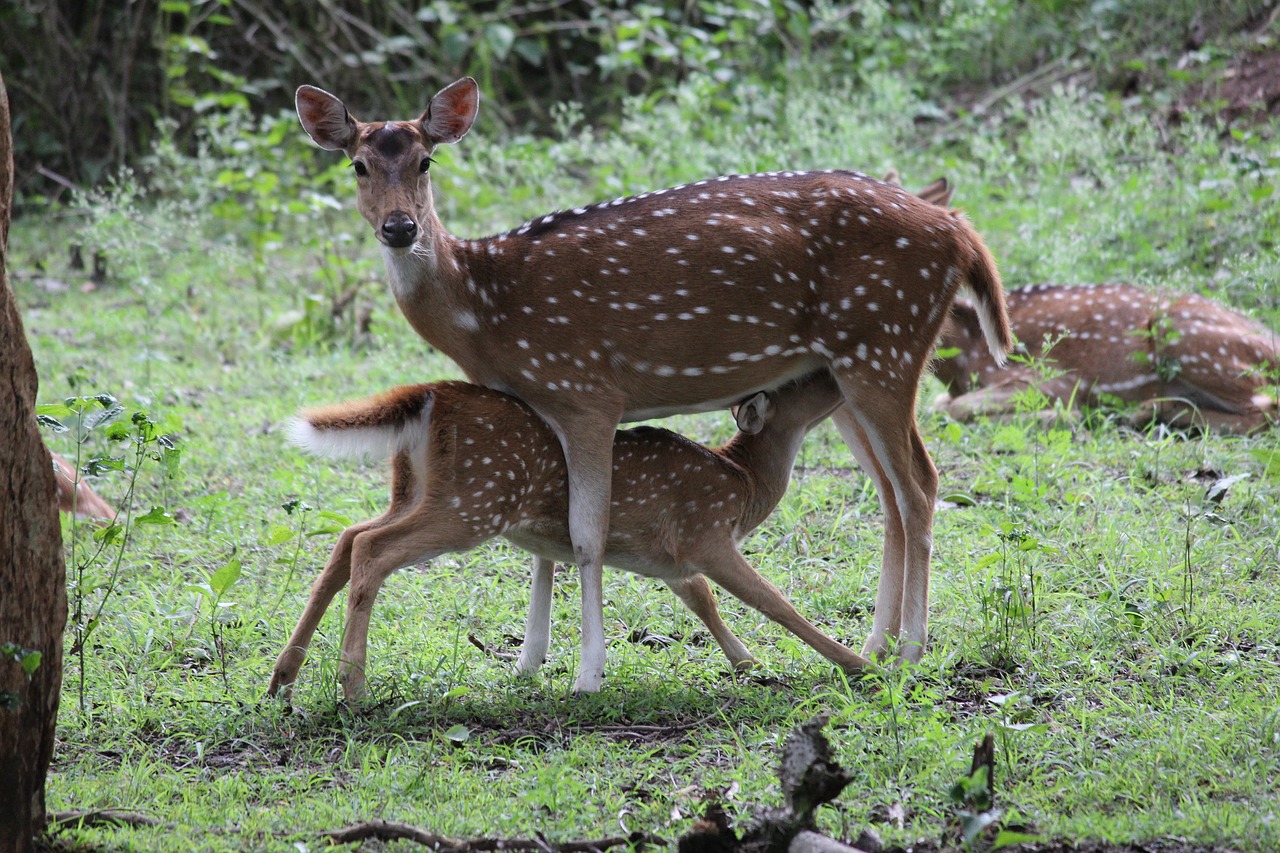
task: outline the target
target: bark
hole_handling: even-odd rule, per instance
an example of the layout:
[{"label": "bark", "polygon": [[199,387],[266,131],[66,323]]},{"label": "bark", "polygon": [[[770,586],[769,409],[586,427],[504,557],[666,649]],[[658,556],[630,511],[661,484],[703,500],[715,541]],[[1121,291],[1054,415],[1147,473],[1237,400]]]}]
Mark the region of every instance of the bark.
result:
[{"label": "bark", "polygon": [[[52,462],[38,432],[34,411],[38,378],[5,268],[13,182],[12,142],[7,94],[0,77],[0,853],[34,850],[36,833],[42,831],[45,819],[44,784],[53,749],[62,667],[62,638],[66,620],[65,572]],[[34,664],[33,652],[41,656],[29,674],[23,664]]]}]

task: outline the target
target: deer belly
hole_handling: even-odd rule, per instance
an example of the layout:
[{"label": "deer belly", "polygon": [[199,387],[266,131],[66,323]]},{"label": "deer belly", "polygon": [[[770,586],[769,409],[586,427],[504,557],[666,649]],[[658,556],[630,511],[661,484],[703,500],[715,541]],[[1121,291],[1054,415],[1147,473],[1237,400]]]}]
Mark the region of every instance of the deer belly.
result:
[{"label": "deer belly", "polygon": [[[661,544],[665,537],[655,530],[636,531],[611,523],[603,562],[614,568],[657,579],[672,580],[689,576],[696,572],[683,566]],[[501,534],[512,544],[535,555],[569,565],[576,564],[569,537],[567,524],[539,522],[518,525]]]}]

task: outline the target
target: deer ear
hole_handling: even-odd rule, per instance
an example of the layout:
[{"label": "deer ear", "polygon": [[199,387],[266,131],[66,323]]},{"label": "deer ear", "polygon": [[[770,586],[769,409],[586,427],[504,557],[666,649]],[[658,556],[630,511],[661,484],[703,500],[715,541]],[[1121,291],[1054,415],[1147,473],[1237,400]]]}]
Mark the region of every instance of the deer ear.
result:
[{"label": "deer ear", "polygon": [[948,207],[956,190],[945,177],[939,177],[925,187],[916,192],[917,196],[930,203],[942,207]]},{"label": "deer ear", "polygon": [[433,97],[420,119],[420,124],[428,139],[434,144],[454,143],[460,140],[470,129],[477,115],[479,103],[478,85],[472,77],[465,77],[444,88]]},{"label": "deer ear", "polygon": [[756,434],[762,430],[769,415],[771,404],[766,392],[759,392],[739,405],[734,413],[735,419],[739,430],[748,434]]},{"label": "deer ear", "polygon": [[337,97],[314,86],[304,85],[297,90],[295,98],[296,108],[301,124],[317,145],[328,150],[346,150],[355,141],[358,131],[357,123]]}]

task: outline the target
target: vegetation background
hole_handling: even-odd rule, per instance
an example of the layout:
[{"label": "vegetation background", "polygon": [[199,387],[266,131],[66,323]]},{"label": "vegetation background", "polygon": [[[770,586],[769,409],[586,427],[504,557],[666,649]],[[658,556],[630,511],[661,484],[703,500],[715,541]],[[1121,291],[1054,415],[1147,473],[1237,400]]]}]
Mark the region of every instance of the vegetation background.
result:
[{"label": "vegetation background", "polygon": [[[780,0],[666,3],[568,2],[266,4],[242,0],[51,3],[17,0],[0,6],[0,58],[12,98],[19,193],[9,263],[37,362],[49,445],[83,466],[123,516],[105,531],[66,521],[70,611],[64,699],[49,796],[62,849],[314,849],[329,829],[381,816],[458,838],[601,838],[643,829],[673,841],[715,799],[738,821],[776,798],[775,749],[789,728],[822,712],[854,784],[820,818],[826,831],[850,839],[872,826],[891,844],[926,849],[1023,844],[1247,850],[1280,848],[1280,544],[1280,464],[1275,441],[1131,432],[1112,409],[1052,430],[1033,418],[964,426],[920,409],[949,501],[938,515],[933,647],[921,666],[850,681],[753,612],[725,600],[726,618],[764,663],[748,678],[731,676],[698,624],[652,583],[616,573],[608,576],[609,679],[600,696],[573,698],[577,578],[565,571],[558,582],[551,664],[532,683],[514,679],[510,661],[527,605],[527,559],[501,543],[400,573],[383,589],[371,634],[371,709],[356,714],[338,704],[334,675],[342,608],[333,608],[303,670],[293,714],[261,697],[272,664],[339,529],[386,506],[381,467],[322,464],[287,447],[278,428],[296,408],[458,373],[413,335],[391,300],[344,161],[312,147],[291,113],[292,90],[305,81],[338,93],[362,118],[417,116],[432,92],[465,72],[482,81],[481,122],[434,170],[444,222],[466,237],[502,231],[543,212],[727,172],[831,166],[901,171],[910,186],[944,173],[998,257],[1007,283],[1121,281],[1207,293],[1278,326],[1280,51],[1273,3],[1083,0],[808,3]],[[880,518],[874,492],[826,425],[806,444],[791,494],[746,546],[750,559],[827,632],[859,646],[874,596]],[[996,805],[976,802],[961,786],[973,745],[989,732],[997,736]],[[668,423],[705,442],[726,439],[731,420],[712,414]],[[77,813],[124,809],[147,820],[81,826]]]}]

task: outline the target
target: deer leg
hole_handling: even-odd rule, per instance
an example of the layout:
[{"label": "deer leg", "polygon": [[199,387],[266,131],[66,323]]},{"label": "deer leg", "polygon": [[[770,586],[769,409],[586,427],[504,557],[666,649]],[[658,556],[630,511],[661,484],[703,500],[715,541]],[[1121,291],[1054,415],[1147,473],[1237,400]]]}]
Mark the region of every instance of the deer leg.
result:
[{"label": "deer leg", "polygon": [[554,561],[535,556],[533,560],[530,602],[524,638],[516,668],[517,673],[524,676],[532,676],[545,662],[549,641],[550,618],[555,567]]},{"label": "deer leg", "polygon": [[[905,567],[906,573],[904,587],[900,654],[907,660],[919,662],[927,642],[929,609],[933,514],[936,502],[939,479],[936,469],[921,436],[912,411],[910,425],[912,487],[907,494],[918,502],[909,520],[904,512],[904,529],[907,535],[908,551]],[[913,526],[921,532],[915,537],[911,535]]]},{"label": "deer leg", "polygon": [[668,586],[708,629],[730,663],[734,670],[743,671],[751,669],[756,662],[753,656],[722,619],[713,593],[705,577],[699,573],[691,576],[675,580],[664,579]]},{"label": "deer leg", "polygon": [[567,466],[569,490],[569,532],[580,574],[581,592],[581,634],[582,654],[574,687],[576,693],[597,693],[602,686],[605,663],[605,647],[603,623],[603,560],[609,520],[613,438],[621,413],[618,409],[615,416],[595,417],[585,421],[580,417],[567,428],[561,428],[554,420],[548,419],[562,444]]},{"label": "deer leg", "polygon": [[[855,456],[870,455],[886,517],[884,573],[897,572],[887,585],[883,573],[878,591],[873,631],[866,648],[872,653],[881,651],[886,636],[894,621],[898,620],[899,658],[915,662],[922,656],[927,639],[929,573],[932,547],[932,521],[938,481],[937,473],[919,435],[914,414],[915,399],[891,388],[879,388],[858,375],[835,375],[848,403],[836,412],[836,423],[848,443],[853,432]],[[850,421],[857,429],[849,430]]]},{"label": "deer leg", "polygon": [[933,405],[935,409],[940,408],[957,421],[965,422],[980,416],[996,418],[1009,416],[1016,410],[1015,397],[1029,388],[1031,384],[1023,378],[1007,380],[954,397],[938,398]]},{"label": "deer leg", "polygon": [[429,560],[443,553],[468,550],[493,537],[498,532],[484,527],[477,529],[452,517],[426,508],[404,515],[382,526],[362,532],[353,542],[351,553],[351,576],[347,618],[339,667],[339,678],[347,701],[354,702],[364,697],[368,633],[372,610],[377,594],[388,576],[398,569]]},{"label": "deer leg", "polygon": [[891,485],[871,451],[869,440],[847,405],[833,413],[832,420],[861,467],[874,484],[884,515],[884,540],[881,571],[879,576],[872,630],[861,653],[869,658],[882,656],[889,651],[891,637],[896,638],[900,632],[904,576],[904,529]]},{"label": "deer leg", "polygon": [[871,665],[869,660],[827,636],[801,615],[786,598],[779,589],[758,573],[735,548],[726,548],[719,551],[699,563],[705,574],[734,596],[783,627],[846,672],[853,673]]},{"label": "deer leg", "polygon": [[1175,398],[1160,398],[1146,401],[1140,407],[1138,411],[1130,420],[1131,425],[1141,428],[1157,422],[1180,428],[1202,429],[1222,434],[1246,435],[1266,429],[1271,423],[1265,411],[1251,404],[1238,412],[1229,412],[1197,407],[1191,402]]},{"label": "deer leg", "polygon": [[277,659],[267,692],[268,696],[278,696],[282,691],[286,699],[291,697],[293,685],[315,631],[336,593],[347,583],[350,576],[352,548],[356,536],[381,522],[380,519],[351,526],[342,533],[325,567],[315,580],[305,608],[288,642]]}]

